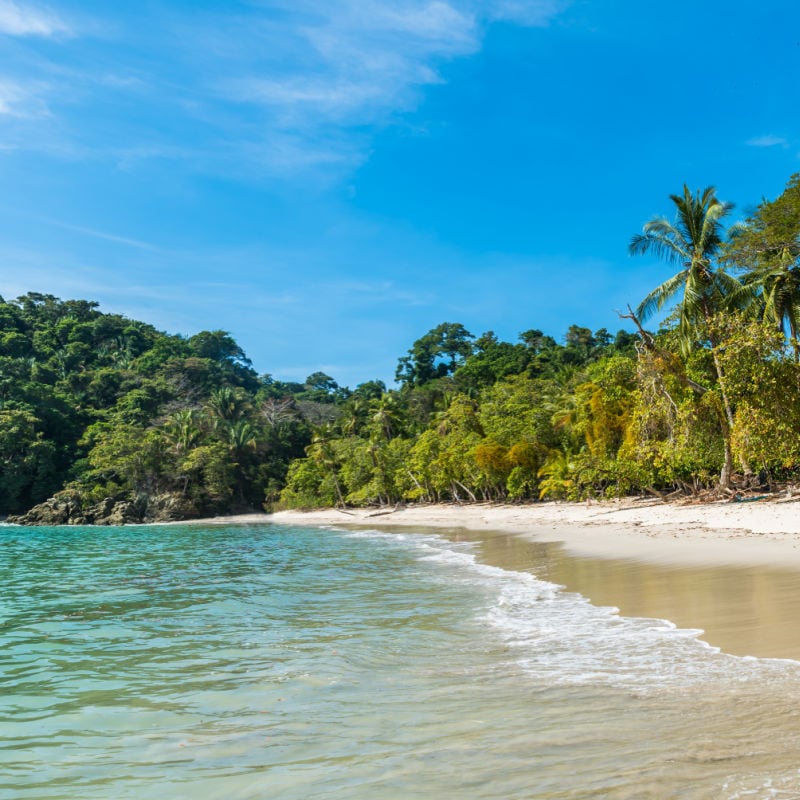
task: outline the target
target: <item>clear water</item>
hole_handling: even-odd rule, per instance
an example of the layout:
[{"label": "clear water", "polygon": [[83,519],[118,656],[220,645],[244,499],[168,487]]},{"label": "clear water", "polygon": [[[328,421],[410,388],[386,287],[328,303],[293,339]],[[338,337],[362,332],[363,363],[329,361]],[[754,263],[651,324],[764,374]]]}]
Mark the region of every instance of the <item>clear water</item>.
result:
[{"label": "clear water", "polygon": [[800,798],[800,663],[740,658],[721,653],[664,621],[627,618],[529,574],[483,565],[477,545],[430,535],[328,530],[266,526],[0,529],[0,799],[67,798],[252,798],[365,800],[419,798]]}]

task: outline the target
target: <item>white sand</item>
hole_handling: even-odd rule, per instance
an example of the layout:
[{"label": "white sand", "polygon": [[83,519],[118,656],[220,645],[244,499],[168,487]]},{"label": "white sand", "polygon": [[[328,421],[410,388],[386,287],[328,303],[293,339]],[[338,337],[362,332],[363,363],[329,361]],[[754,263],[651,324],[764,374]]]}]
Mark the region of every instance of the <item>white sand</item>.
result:
[{"label": "white sand", "polygon": [[588,556],[624,558],[678,564],[775,564],[795,568],[800,567],[800,502],[771,500],[745,503],[715,503],[699,505],[680,505],[649,501],[614,501],[598,503],[546,503],[527,505],[446,505],[409,507],[388,513],[365,510],[284,511],[269,515],[253,515],[218,520],[249,522],[255,521],[312,525],[391,527],[396,526],[500,531],[530,536],[543,541],[560,541],[571,551]]}]

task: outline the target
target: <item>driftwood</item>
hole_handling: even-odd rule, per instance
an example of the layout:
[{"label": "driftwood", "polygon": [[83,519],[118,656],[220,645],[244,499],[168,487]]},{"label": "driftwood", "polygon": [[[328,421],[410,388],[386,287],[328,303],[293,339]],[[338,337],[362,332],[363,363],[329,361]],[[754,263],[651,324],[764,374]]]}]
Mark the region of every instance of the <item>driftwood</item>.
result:
[{"label": "driftwood", "polygon": [[[643,506],[634,506],[625,506],[618,508],[614,508],[599,512],[601,514],[614,514],[637,510]],[[635,501],[646,501],[649,506],[659,506],[665,502],[657,498],[634,498]]]},{"label": "driftwood", "polygon": [[387,515],[393,514],[399,510],[404,506],[398,505],[393,508],[393,509],[382,511],[375,512],[365,515],[369,518]]}]

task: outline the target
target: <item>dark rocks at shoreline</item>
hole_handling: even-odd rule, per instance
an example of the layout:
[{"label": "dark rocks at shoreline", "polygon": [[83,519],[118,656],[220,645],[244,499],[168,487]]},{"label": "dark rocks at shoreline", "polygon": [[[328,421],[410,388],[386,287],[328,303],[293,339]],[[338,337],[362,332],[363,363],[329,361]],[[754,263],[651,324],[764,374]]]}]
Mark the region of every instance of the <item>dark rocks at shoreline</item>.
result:
[{"label": "dark rocks at shoreline", "polygon": [[167,494],[152,496],[140,496],[132,500],[128,498],[118,499],[109,497],[84,508],[78,491],[64,490],[20,515],[8,515],[7,523],[34,526],[87,525],[118,525],[181,521],[201,516],[199,510],[188,500],[179,495]]}]

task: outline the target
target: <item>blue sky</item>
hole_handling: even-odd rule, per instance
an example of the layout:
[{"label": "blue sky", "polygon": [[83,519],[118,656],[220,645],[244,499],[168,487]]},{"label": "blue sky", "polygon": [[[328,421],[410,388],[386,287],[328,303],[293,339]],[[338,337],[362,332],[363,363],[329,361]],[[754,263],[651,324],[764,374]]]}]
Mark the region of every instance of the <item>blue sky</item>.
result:
[{"label": "blue sky", "polygon": [[654,214],[671,214],[668,197],[686,182],[692,189],[711,185],[743,215],[764,197],[776,197],[799,165],[800,8],[794,2],[674,1],[670,5],[614,0],[275,0],[245,2],[148,0],[131,3],[0,0],[0,295],[11,299],[30,290],[99,301],[104,311],[119,312],[177,334],[218,328],[232,332],[260,371],[293,381],[321,369],[348,386],[374,378],[392,380],[396,363],[415,339],[442,321],[461,322],[476,335],[491,329],[508,341],[534,326],[560,339],[570,324],[618,329],[617,309],[633,304],[669,274],[669,267],[627,254],[628,240]]}]

